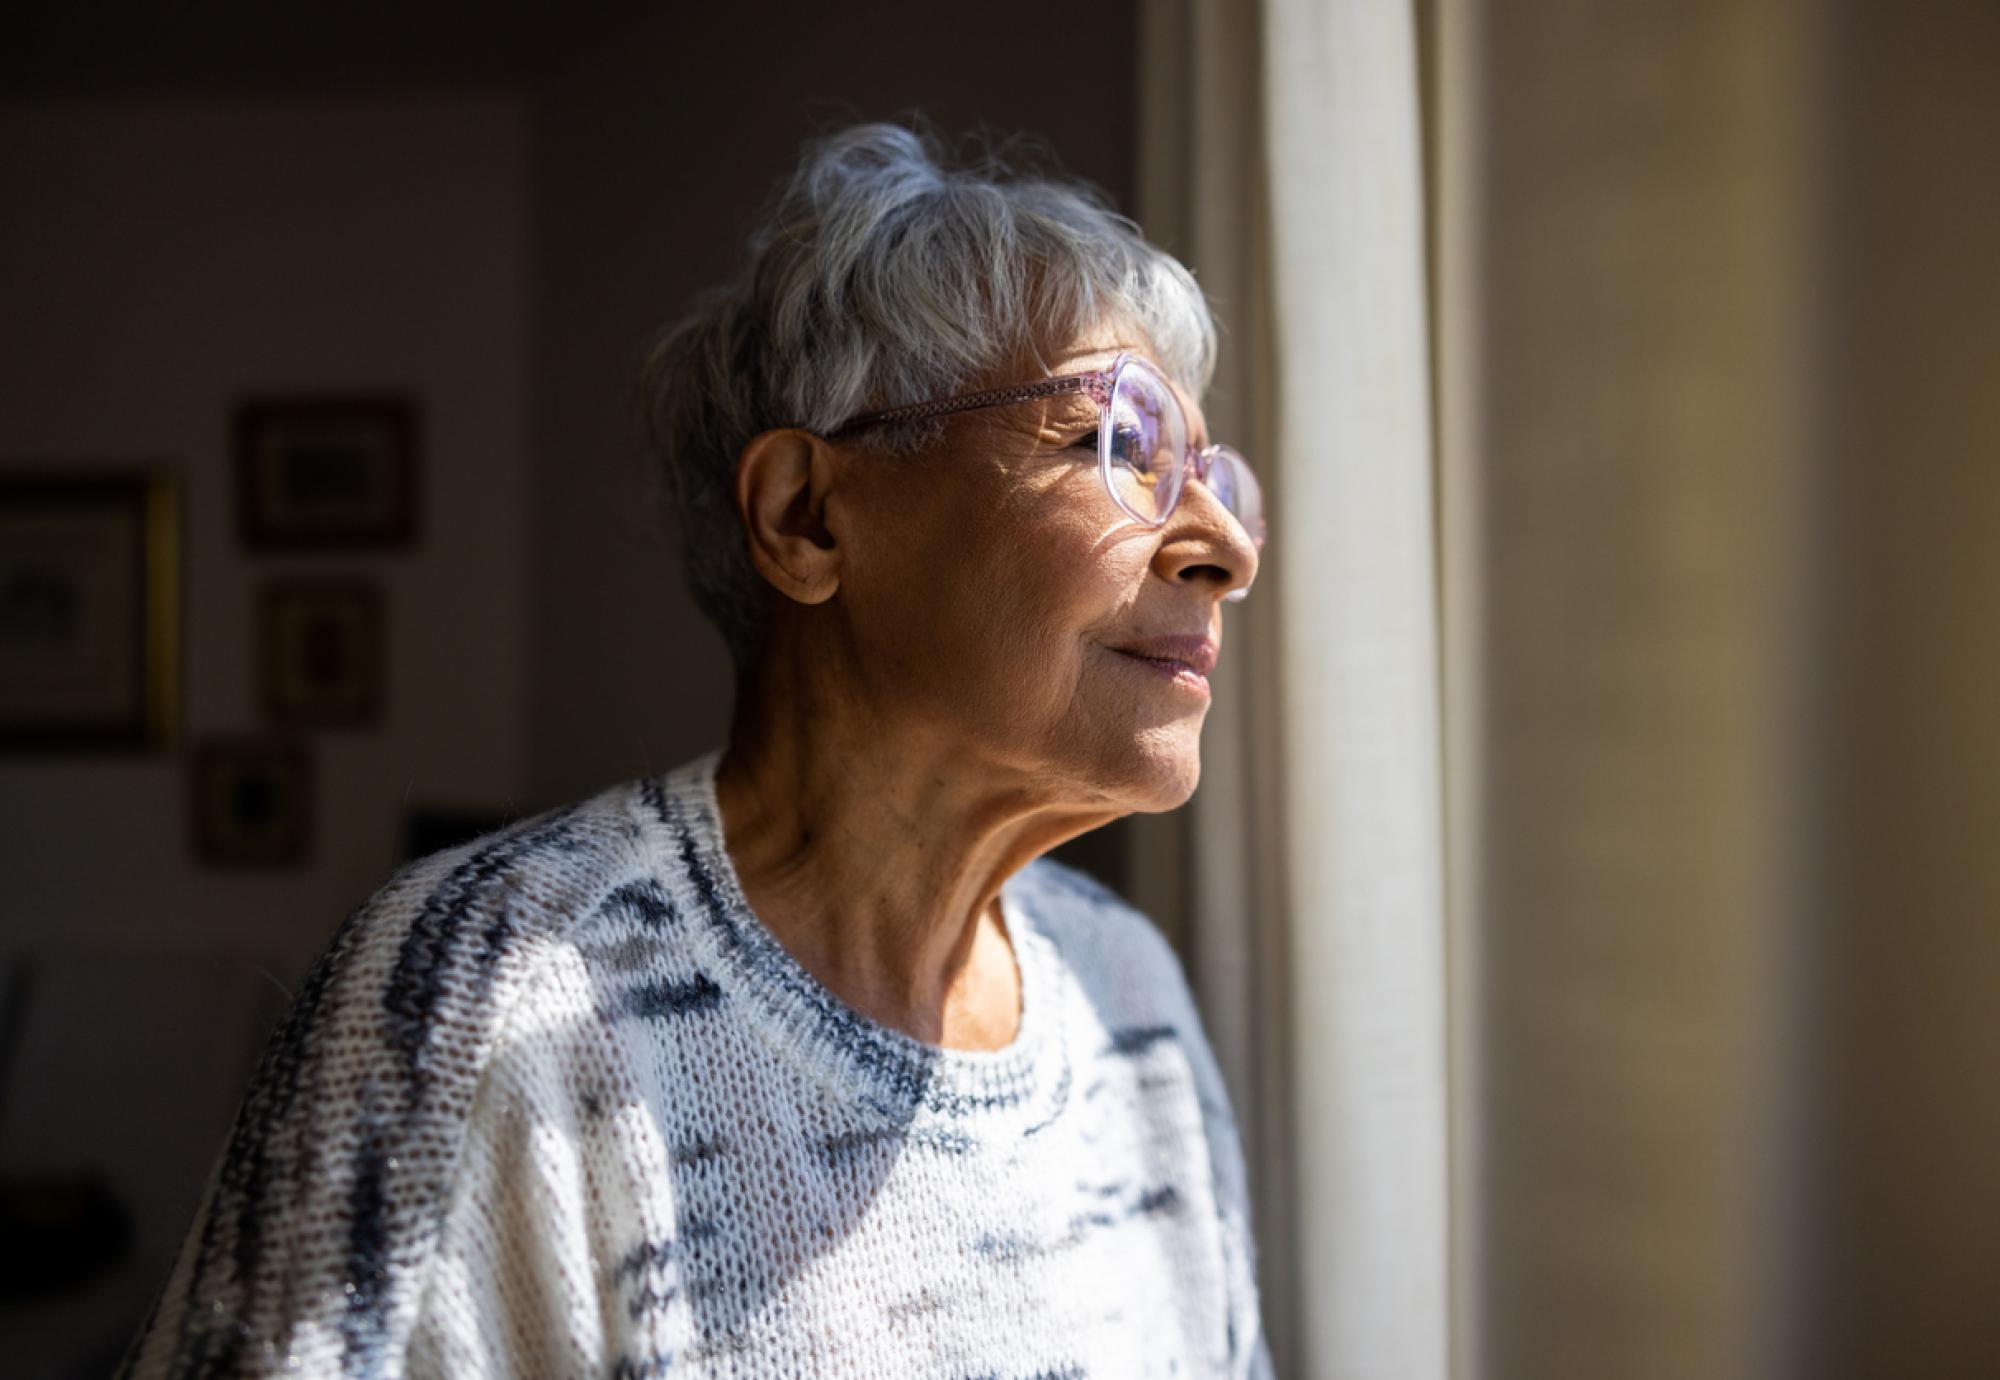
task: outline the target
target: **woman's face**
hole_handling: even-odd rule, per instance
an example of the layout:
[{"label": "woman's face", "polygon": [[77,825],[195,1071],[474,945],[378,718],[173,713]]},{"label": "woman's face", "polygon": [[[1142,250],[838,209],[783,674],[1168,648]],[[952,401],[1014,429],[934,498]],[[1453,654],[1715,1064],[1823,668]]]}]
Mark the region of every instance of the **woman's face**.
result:
[{"label": "woman's face", "polygon": [[[1249,536],[1206,486],[1190,478],[1166,524],[1150,529],[1129,517],[1104,490],[1096,454],[1097,404],[1083,393],[953,415],[943,441],[924,457],[897,459],[857,450],[842,472],[845,526],[838,604],[870,704],[939,733],[970,759],[1027,779],[1037,794],[1088,809],[1163,811],[1185,802],[1199,778],[1199,733],[1210,702],[1205,679],[1170,673],[1119,648],[1162,636],[1203,636],[1222,649],[1222,596],[1252,582],[1259,558]],[[1113,324],[1073,340],[1047,360],[1058,376],[1105,368],[1122,350],[1152,357],[1145,339]],[[1197,447],[1211,440],[1195,400],[1180,394]],[[1031,362],[992,386],[1030,381],[1040,374]]]}]

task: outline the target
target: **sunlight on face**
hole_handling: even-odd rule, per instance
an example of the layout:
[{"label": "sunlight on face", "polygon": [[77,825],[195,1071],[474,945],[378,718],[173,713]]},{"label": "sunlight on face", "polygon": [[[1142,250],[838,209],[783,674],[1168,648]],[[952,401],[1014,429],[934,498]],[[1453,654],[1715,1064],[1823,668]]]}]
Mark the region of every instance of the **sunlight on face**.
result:
[{"label": "sunlight on face", "polygon": [[[966,754],[1020,773],[1080,803],[1150,812],[1185,802],[1199,779],[1199,734],[1210,703],[1206,684],[1118,650],[1143,638],[1186,634],[1222,643],[1222,596],[1254,574],[1257,555],[1240,527],[1202,486],[1191,482],[1166,525],[1152,529],[1130,518],[1107,494],[1097,466],[1097,403],[1075,394],[954,416],[942,443],[926,456],[856,467],[869,536],[845,566],[842,593],[873,703],[963,743]],[[1120,351],[1149,355],[1145,340],[1113,325],[1081,336],[1047,358],[1050,373],[1067,375],[1107,367]],[[1180,396],[1197,443],[1206,442],[1206,426],[1192,397]],[[995,385],[1035,378],[1030,364]]]}]

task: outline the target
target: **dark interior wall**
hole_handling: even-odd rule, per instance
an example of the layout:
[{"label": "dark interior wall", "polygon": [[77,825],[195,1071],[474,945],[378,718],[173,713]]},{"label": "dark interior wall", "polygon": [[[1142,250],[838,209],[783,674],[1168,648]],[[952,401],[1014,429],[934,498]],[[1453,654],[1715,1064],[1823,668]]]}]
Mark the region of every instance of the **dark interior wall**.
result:
[{"label": "dark interior wall", "polygon": [[[80,474],[114,462],[169,466],[182,486],[181,733],[166,751],[8,756],[0,777],[0,1185],[20,1174],[100,1172],[132,1224],[131,1252],[71,1290],[0,1300],[1,1374],[29,1377],[108,1373],[172,1261],[259,1049],[305,969],[342,917],[402,859],[404,806],[428,802],[499,809],[522,798],[526,776],[529,532],[528,141],[521,97],[387,93],[69,95],[0,107],[0,462]],[[312,770],[308,859],[293,867],[227,871],[197,861],[189,848],[191,751],[206,735],[266,728],[257,688],[256,597],[268,579],[306,575],[368,578],[383,594],[387,645],[382,716],[374,723],[306,732]],[[419,538],[397,551],[254,554],[237,540],[230,420],[241,395],[406,390],[419,406]]]},{"label": "dark interior wall", "polygon": [[[664,533],[645,509],[625,385],[648,335],[733,264],[754,207],[815,129],[920,108],[946,130],[1034,131],[1127,209],[1134,201],[1136,72],[1102,58],[1131,34],[1127,0],[1065,13],[1060,29],[904,2],[853,11],[766,3],[663,11],[597,2],[560,15],[543,6],[491,27],[470,7],[443,6],[415,18],[297,16],[282,23],[230,4],[116,28],[50,14],[23,25],[0,60],[0,166],[9,186],[0,228],[8,369],[0,383],[0,455],[11,462],[175,461],[186,475],[181,746],[140,760],[50,758],[0,762],[12,947],[207,950],[265,962],[290,983],[343,913],[402,859],[404,806],[428,803],[516,815],[685,758],[725,732],[729,676],[720,641],[687,601]],[[252,597],[261,578],[281,572],[379,575],[388,597],[387,719],[373,727],[315,733],[313,857],[302,870],[249,878],[213,875],[187,857],[186,749],[202,732],[257,730]],[[418,546],[390,555],[249,558],[233,535],[228,409],[241,394],[408,388],[422,408]],[[1116,877],[1119,831],[1113,828],[1064,850]],[[119,867],[87,866],[104,849]]]},{"label": "dark interior wall", "polygon": [[[0,463],[77,474],[124,462],[165,465],[181,478],[180,732],[167,752],[8,756],[0,765],[1,940],[9,954],[224,953],[268,962],[290,983],[340,918],[402,858],[404,806],[432,802],[499,809],[522,798],[527,758],[528,140],[524,101],[501,94],[124,95],[106,92],[0,105]],[[266,729],[257,680],[256,598],[268,580],[305,576],[363,577],[383,593],[386,649],[381,715],[369,724],[309,731],[311,825],[303,864],[270,870],[229,872],[195,862],[190,849],[188,755],[205,735]],[[249,394],[291,397],[349,390],[406,392],[418,407],[417,538],[387,551],[251,552],[239,539],[230,424],[234,405]]]},{"label": "dark interior wall", "polygon": [[626,28],[609,28],[541,87],[535,113],[536,514],[541,545],[536,569],[532,781],[535,798],[551,804],[641,771],[664,769],[722,740],[732,680],[721,641],[682,592],[674,556],[654,518],[639,505],[641,477],[624,388],[648,336],[735,265],[753,211],[811,133],[859,118],[889,118],[918,107],[948,132],[1030,130],[1048,139],[1069,170],[1100,184],[1129,212],[1135,195],[1137,72],[1105,56],[1132,50],[1133,0],[1065,7],[1056,22],[1008,18],[992,10],[895,1],[862,7],[742,5],[688,7]]},{"label": "dark interior wall", "polygon": [[[1128,211],[1134,197],[1137,72],[1106,57],[1129,48],[1134,0],[1083,6],[1032,22],[939,6],[703,6],[678,14],[591,1],[509,17],[468,5],[278,14],[231,2],[107,22],[53,13],[14,26],[0,55],[0,361],[0,459],[186,461],[185,730],[256,729],[251,595],[264,573],[367,569],[388,587],[388,721],[383,727],[317,733],[316,861],[303,871],[243,877],[205,872],[186,855],[186,745],[145,759],[0,763],[0,979],[24,956],[42,966],[25,1006],[0,1001],[15,1060],[0,1084],[0,1169],[104,1167],[138,1223],[137,1254],[73,1298],[0,1316],[19,1373],[102,1373],[155,1290],[269,1024],[342,916],[401,861],[403,806],[420,801],[515,816],[681,760],[722,739],[730,682],[721,642],[686,601],[664,534],[645,513],[625,385],[648,335],[732,263],[755,205],[816,128],[919,108],[945,129],[1032,130]],[[410,388],[424,409],[423,543],[403,556],[247,559],[232,532],[228,407],[241,390],[306,391],[353,386]],[[1116,828],[1073,842],[1064,854],[1115,878],[1122,855]],[[118,1128],[173,1125],[139,1142]]]}]

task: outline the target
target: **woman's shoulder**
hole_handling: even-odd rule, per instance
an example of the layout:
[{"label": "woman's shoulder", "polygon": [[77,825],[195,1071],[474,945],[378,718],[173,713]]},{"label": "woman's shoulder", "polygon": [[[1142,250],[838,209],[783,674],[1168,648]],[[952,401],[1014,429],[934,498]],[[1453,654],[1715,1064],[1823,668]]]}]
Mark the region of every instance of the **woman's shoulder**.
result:
[{"label": "woman's shoulder", "polygon": [[582,927],[612,892],[645,867],[644,837],[633,807],[643,783],[624,782],[585,798],[520,818],[482,835],[402,863],[344,918],[324,951],[319,965],[338,973],[359,969],[384,980],[384,1006],[409,1017],[432,1011],[447,986],[460,980],[482,989],[524,960],[528,949]]},{"label": "woman's shoulder", "polygon": [[[645,865],[644,836],[634,808],[640,783],[635,780],[513,821],[485,834],[403,863],[343,918],[307,975],[270,1044],[253,1097],[278,1090],[304,1065],[334,1059],[367,1069],[370,1107],[421,1103],[450,1109],[463,1100],[446,1094],[475,1083],[509,1015],[549,954],[608,907],[616,909]],[[332,1086],[352,1091],[352,1080],[339,1079]]]},{"label": "woman's shoulder", "polygon": [[1105,883],[1074,868],[1044,857],[1021,872],[1037,915],[1055,939],[1098,1019],[1088,1038],[1104,1040],[1100,1055],[1152,1059],[1175,1047],[1183,1056],[1201,1118],[1215,1195],[1234,1252],[1231,1267],[1236,1298],[1254,1300],[1245,1173],[1236,1112],[1180,955],[1155,922]]},{"label": "woman's shoulder", "polygon": [[620,889],[644,868],[643,833],[632,809],[638,783],[629,781],[574,802],[523,817],[488,833],[403,863],[343,918],[306,976],[265,1051],[235,1134],[247,1154],[262,1155],[261,1144],[303,1116],[324,1127],[379,1122],[439,1128],[465,1115],[471,1094],[546,960],[603,909],[620,905]]},{"label": "woman's shoulder", "polygon": [[1067,932],[1078,931],[1076,939],[1093,939],[1108,945],[1172,949],[1153,919],[1096,875],[1044,854],[1026,866],[1008,883],[1018,896],[1025,898],[1038,916]]},{"label": "woman's shoulder", "polygon": [[1204,1111],[1220,1126],[1233,1126],[1233,1115],[1194,990],[1180,954],[1152,918],[1101,881],[1077,869],[1044,857],[1022,871],[1028,899],[1039,921],[1063,953],[1065,964],[1118,1048],[1145,1048],[1165,1040],[1181,1045],[1188,1054]]},{"label": "woman's shoulder", "polygon": [[529,1007],[543,958],[604,907],[628,904],[619,892],[643,866],[643,831],[634,811],[635,781],[523,819],[401,865],[340,922],[272,1034],[238,1111],[168,1283],[127,1359],[130,1374],[177,1374],[212,1363],[219,1372],[265,1345],[370,1372],[397,1352],[391,1323],[408,1317],[451,1188],[476,1091],[506,1038],[512,1013]]},{"label": "woman's shoulder", "polygon": [[1083,870],[1045,856],[1029,864],[1015,877],[1016,895],[1061,952],[1065,965],[1102,1008],[1116,1008],[1127,1014],[1151,1008],[1170,1017],[1189,1018],[1186,975],[1179,956],[1156,922],[1106,883]]}]

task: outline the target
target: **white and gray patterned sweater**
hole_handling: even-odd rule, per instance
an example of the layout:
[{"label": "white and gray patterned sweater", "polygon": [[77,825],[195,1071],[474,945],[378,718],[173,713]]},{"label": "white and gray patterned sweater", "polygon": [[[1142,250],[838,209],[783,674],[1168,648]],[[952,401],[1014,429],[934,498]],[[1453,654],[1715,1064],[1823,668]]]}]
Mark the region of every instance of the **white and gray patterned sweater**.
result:
[{"label": "white and gray patterned sweater", "polygon": [[1267,1377],[1271,1365],[1259,1318],[1242,1155],[1230,1105],[1175,953],[1148,919],[1083,874],[1044,857],[1007,879],[1001,904],[1024,987],[1021,1030],[1001,1051],[944,1050],[869,1019],[843,1003],[792,957],[747,906],[722,841],[713,787],[719,747],[664,775],[630,782],[404,866],[340,925],[265,1053],[163,1292],[124,1361],[124,1376],[863,1377]]}]

